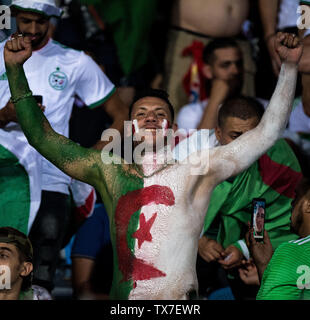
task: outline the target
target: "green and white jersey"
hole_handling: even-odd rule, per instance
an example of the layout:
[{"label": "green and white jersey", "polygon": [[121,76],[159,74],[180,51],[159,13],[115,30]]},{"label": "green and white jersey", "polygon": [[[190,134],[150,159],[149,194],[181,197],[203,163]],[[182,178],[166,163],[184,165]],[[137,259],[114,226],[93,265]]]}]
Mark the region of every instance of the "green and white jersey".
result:
[{"label": "green and white jersey", "polygon": [[284,243],[277,248],[273,255],[271,260],[266,269],[263,275],[262,283],[259,291],[257,297],[258,300],[310,300],[310,234],[308,237]]},{"label": "green and white jersey", "polygon": [[[76,94],[88,107],[93,108],[100,105],[114,93],[115,87],[105,75],[96,63],[87,55],[83,51],[79,51],[66,47],[51,39],[42,49],[33,52],[31,57],[25,62],[24,67],[25,72],[30,88],[34,95],[43,95],[43,104],[46,108],[44,113],[50,123],[55,131],[67,137],[68,137],[69,121],[74,101]],[[45,190],[62,192],[68,194],[68,185],[71,179],[54,166],[48,161],[42,158],[42,166],[43,174],[42,189]],[[1,79],[0,82],[0,109],[5,106],[10,97],[10,90],[5,75],[0,74]],[[19,131],[19,126],[14,123],[9,123],[4,130],[14,135],[14,130]],[[0,61],[0,71],[4,69],[3,51],[5,40],[0,45],[0,52],[2,57]]]}]

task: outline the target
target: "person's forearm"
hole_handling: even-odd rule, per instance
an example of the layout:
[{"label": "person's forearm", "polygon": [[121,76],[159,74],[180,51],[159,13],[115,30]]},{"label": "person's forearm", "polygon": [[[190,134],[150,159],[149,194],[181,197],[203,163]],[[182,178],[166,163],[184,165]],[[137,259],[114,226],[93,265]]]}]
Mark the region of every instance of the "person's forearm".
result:
[{"label": "person's forearm", "polygon": [[[50,129],[49,125],[43,125],[48,123],[41,110],[37,107],[37,103],[33,97],[30,97],[20,100],[15,104],[15,108],[19,121],[26,136],[30,144],[32,144],[36,149],[40,150],[40,141],[44,136],[46,134],[46,130]],[[13,66],[6,66],[7,73],[11,92],[11,96],[15,99],[24,95],[30,91],[26,77],[24,73],[23,67],[19,65]]]},{"label": "person's forearm", "polygon": [[297,74],[297,65],[285,63],[282,65],[275,91],[265,112],[259,124],[253,129],[245,133],[235,140],[227,145],[218,148],[218,150],[215,148],[213,156],[214,162],[210,163],[214,168],[215,183],[218,183],[230,177],[238,174],[248,168],[251,164],[268,150],[281,136],[286,126],[293,103]]},{"label": "person's forearm", "polygon": [[[297,75],[298,68],[296,64],[288,63],[283,63],[280,72],[276,88],[262,119],[257,128],[258,131],[262,131],[259,133],[263,143],[267,143],[270,147],[281,137],[282,133],[286,126],[292,108],[295,91]],[[270,138],[272,141],[268,142]]]},{"label": "person's forearm", "polygon": [[197,128],[198,129],[214,129],[217,125],[217,121],[219,105],[223,102],[214,99],[210,100],[204,111],[202,119]]},{"label": "person's forearm", "polygon": [[[74,178],[92,185],[96,187],[98,180],[98,172],[97,158],[100,155],[94,151],[81,147],[67,138],[54,131],[45,117],[42,111],[37,107],[37,103],[33,97],[28,97],[15,103],[15,107],[18,120],[30,144],[48,160],[68,175]],[[24,73],[23,67],[19,65],[13,66],[6,66],[11,93],[11,96],[15,99],[24,95],[29,91],[28,83]]]},{"label": "person's forearm", "polygon": [[274,34],[275,34],[276,30],[277,19],[278,5],[278,0],[259,0],[259,8],[264,34],[264,38],[266,39],[270,36]]}]

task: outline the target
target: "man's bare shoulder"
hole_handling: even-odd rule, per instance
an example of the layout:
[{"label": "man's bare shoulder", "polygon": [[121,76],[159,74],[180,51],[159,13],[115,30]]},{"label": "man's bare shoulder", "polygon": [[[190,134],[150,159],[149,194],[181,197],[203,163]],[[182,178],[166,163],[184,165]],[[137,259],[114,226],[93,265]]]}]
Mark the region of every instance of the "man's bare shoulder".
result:
[{"label": "man's bare shoulder", "polygon": [[103,173],[107,170],[113,170],[113,168],[117,165],[122,165],[125,163],[123,158],[122,158],[118,155],[114,153],[113,154],[104,150],[100,151],[98,150],[94,150],[93,154],[92,152],[92,157],[94,162]]}]

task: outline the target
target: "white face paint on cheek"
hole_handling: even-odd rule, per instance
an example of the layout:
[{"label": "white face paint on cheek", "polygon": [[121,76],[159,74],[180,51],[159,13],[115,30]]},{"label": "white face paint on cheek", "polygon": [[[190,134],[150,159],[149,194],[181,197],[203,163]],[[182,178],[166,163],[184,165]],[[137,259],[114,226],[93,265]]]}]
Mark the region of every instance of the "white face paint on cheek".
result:
[{"label": "white face paint on cheek", "polygon": [[133,122],[135,133],[139,133],[139,129],[137,119],[134,119]]},{"label": "white face paint on cheek", "polygon": [[163,136],[166,136],[168,127],[168,122],[165,118],[162,123]]}]

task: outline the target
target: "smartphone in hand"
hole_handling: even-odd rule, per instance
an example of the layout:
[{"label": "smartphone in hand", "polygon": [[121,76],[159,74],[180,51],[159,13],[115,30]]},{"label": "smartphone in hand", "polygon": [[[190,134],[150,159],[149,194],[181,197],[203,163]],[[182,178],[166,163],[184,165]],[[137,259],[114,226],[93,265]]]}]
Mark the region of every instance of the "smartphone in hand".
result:
[{"label": "smartphone in hand", "polygon": [[265,215],[265,209],[266,203],[265,199],[261,198],[254,198],[252,201],[252,211],[251,226],[253,229],[253,234],[254,238],[258,241],[262,241],[264,237],[264,233]]}]

